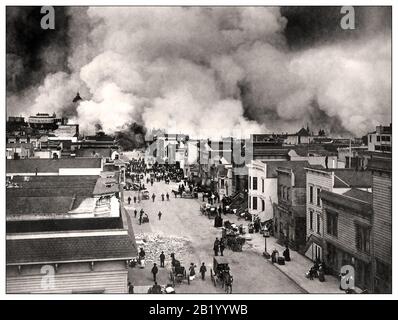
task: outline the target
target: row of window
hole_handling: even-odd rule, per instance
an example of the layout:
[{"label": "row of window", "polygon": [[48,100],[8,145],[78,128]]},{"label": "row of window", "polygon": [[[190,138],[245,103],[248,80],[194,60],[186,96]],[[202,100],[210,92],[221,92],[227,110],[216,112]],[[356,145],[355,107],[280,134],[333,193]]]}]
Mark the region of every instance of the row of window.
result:
[{"label": "row of window", "polygon": [[[370,234],[371,230],[370,227],[357,224],[355,227],[355,232],[356,246],[357,250],[362,252],[369,253],[370,251]],[[326,212],[326,233],[334,237],[338,237],[338,214],[333,212]],[[309,228],[319,234],[321,233],[321,219],[320,214],[314,213],[314,211],[310,209],[309,216],[310,214],[309,221]],[[314,221],[314,215],[317,216]],[[313,225],[315,221],[315,226]]]},{"label": "row of window", "polygon": [[[314,204],[314,186],[310,185],[309,188],[309,202],[310,204]],[[317,206],[321,206],[321,197],[320,199],[321,188],[316,188],[316,204]]]},{"label": "row of window", "polygon": [[[356,249],[361,252],[370,253],[370,227],[357,224],[355,227],[355,231]],[[328,212],[326,214],[326,232],[330,235],[335,236],[333,237],[338,237],[338,213]]]},{"label": "row of window", "polygon": [[[391,141],[391,136],[385,135],[387,136],[378,136],[380,135],[376,136],[376,138],[377,142],[384,141],[389,141],[387,142]],[[369,142],[372,143],[372,135],[369,135]]]},{"label": "row of window", "polygon": [[[248,189],[257,190],[258,188],[258,178],[256,177],[249,177],[249,184]],[[264,179],[261,179],[262,187],[261,185],[262,193],[264,193]]]},{"label": "row of window", "polygon": [[286,186],[280,185],[278,187],[278,195],[279,199],[286,200],[284,201],[289,201],[290,199],[290,192],[291,188]]},{"label": "row of window", "polygon": [[[258,210],[258,197],[254,197],[249,197],[249,209]],[[264,211],[265,209],[265,202],[262,198],[261,200],[261,211]]]}]

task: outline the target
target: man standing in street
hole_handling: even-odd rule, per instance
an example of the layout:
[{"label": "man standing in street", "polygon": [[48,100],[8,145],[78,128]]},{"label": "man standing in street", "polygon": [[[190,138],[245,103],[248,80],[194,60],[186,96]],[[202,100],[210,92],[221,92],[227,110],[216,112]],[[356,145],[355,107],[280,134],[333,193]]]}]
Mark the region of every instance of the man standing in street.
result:
[{"label": "man standing in street", "polygon": [[160,267],[164,268],[165,264],[164,266],[165,258],[164,251],[162,251],[160,255]]},{"label": "man standing in street", "polygon": [[133,200],[134,198],[134,203],[136,203],[137,199],[137,197],[135,195],[134,197]]},{"label": "man standing in street", "polygon": [[153,279],[156,283],[156,276],[158,272],[158,269],[156,264],[155,262],[151,271],[153,275]]},{"label": "man standing in street", "polygon": [[214,251],[214,255],[217,256],[218,256],[219,246],[220,243],[217,237],[214,243],[213,249]]},{"label": "man standing in street", "polygon": [[127,200],[128,200],[128,205],[130,205],[131,201],[131,197],[129,196]]},{"label": "man standing in street", "polygon": [[162,212],[160,210],[158,214],[159,220],[161,220]]},{"label": "man standing in street", "polygon": [[139,219],[139,224],[141,225],[142,224],[143,212],[141,209]]},{"label": "man standing in street", "polygon": [[155,200],[156,194],[155,196],[154,192],[152,195],[153,203]]},{"label": "man standing in street", "polygon": [[223,256],[223,252],[225,248],[224,242],[225,241],[221,240],[219,245],[220,251],[221,256]]},{"label": "man standing in street", "polygon": [[203,262],[200,268],[200,272],[201,274],[202,280],[205,280],[205,274],[207,271],[207,269],[204,262]]},{"label": "man standing in street", "polygon": [[161,195],[162,201],[164,201],[164,197],[165,197],[163,193]]},{"label": "man standing in street", "polygon": [[169,195],[170,194],[166,193],[166,198],[168,202],[169,200]]},{"label": "man standing in street", "polygon": [[134,218],[138,217],[137,216],[137,211],[138,210],[134,209]]}]

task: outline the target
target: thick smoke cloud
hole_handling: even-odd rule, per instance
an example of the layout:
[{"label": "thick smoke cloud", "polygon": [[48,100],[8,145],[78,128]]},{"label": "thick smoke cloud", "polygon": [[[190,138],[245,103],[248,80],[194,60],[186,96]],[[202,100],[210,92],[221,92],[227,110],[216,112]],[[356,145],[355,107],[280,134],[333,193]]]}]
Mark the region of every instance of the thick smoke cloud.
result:
[{"label": "thick smoke cloud", "polygon": [[[215,137],[265,132],[293,132],[308,123],[315,133],[321,128],[331,133],[362,135],[380,123],[385,124],[391,122],[391,60],[390,23],[382,24],[385,14],[379,14],[379,19],[364,19],[369,15],[359,12],[360,21],[369,21],[370,26],[358,28],[358,32],[340,30],[338,18],[328,21],[330,36],[325,38],[324,26],[311,37],[312,43],[302,35],[299,22],[292,28],[289,21],[295,22],[297,9],[261,8],[71,8],[67,10],[68,24],[68,47],[67,66],[48,74],[43,82],[21,93],[8,95],[8,112],[22,111],[27,115],[34,112],[45,111],[68,115],[80,123],[82,131],[93,132],[97,123],[107,132],[129,130],[132,123],[138,123],[149,129],[166,129],[175,133],[186,133],[194,137]],[[323,16],[339,17],[340,8],[324,8]],[[70,102],[78,90],[84,100],[76,106]],[[10,56],[14,70],[21,68],[16,57]]]}]

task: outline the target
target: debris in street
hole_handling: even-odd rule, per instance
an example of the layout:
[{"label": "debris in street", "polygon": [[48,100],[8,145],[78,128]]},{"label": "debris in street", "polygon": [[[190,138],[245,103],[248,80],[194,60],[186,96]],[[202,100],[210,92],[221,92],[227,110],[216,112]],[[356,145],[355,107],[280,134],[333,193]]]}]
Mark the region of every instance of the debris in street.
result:
[{"label": "debris in street", "polygon": [[162,251],[164,251],[167,260],[169,260],[170,254],[175,253],[179,260],[183,261],[185,256],[193,251],[190,242],[187,238],[174,236],[155,234],[142,233],[136,235],[136,242],[138,247],[143,247],[146,253],[146,260],[150,262],[157,262]]}]

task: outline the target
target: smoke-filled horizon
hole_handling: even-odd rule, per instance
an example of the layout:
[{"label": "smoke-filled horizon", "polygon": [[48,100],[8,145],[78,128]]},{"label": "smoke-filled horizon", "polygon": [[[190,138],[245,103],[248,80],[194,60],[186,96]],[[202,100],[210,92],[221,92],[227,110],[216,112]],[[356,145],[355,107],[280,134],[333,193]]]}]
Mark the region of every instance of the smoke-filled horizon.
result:
[{"label": "smoke-filled horizon", "polygon": [[[340,7],[252,7],[199,8],[159,7],[155,8],[131,7],[56,7],[55,30],[40,30],[40,7],[7,7],[7,115],[30,115],[39,112],[55,112],[79,123],[82,132],[92,133],[99,124],[106,133],[128,130],[136,123],[148,129],[164,129],[173,133],[183,133],[195,137],[246,136],[251,133],[280,132],[294,132],[308,124],[314,133],[321,129],[336,135],[364,135],[377,125],[391,123],[391,8],[365,7],[355,8],[356,30],[343,30],[340,26]],[[76,104],[71,102],[78,91],[83,100]]]}]

